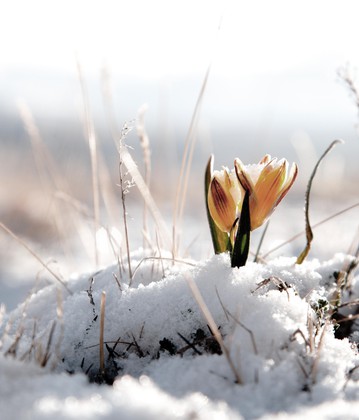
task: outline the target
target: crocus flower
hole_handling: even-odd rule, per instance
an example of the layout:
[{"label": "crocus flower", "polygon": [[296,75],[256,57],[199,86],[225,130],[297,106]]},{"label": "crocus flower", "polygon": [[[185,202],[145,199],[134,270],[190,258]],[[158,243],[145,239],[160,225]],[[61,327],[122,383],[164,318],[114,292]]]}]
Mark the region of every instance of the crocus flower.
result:
[{"label": "crocus flower", "polygon": [[277,158],[272,159],[270,155],[265,155],[261,161],[255,165],[249,165],[245,166],[238,158],[234,161],[236,175],[240,183],[245,190],[249,192],[249,202],[251,226],[251,231],[261,226],[272,213],[280,202],[288,192],[295,180],[297,175],[297,166],[294,162],[289,172],[288,169],[288,163],[286,159],[277,160]]},{"label": "crocus flower", "polygon": [[238,179],[236,173],[232,170],[231,172],[227,167],[220,171],[213,171],[212,179],[209,187],[207,199],[209,211],[213,220],[221,231],[230,233],[240,210],[242,201],[244,196],[244,190]]}]

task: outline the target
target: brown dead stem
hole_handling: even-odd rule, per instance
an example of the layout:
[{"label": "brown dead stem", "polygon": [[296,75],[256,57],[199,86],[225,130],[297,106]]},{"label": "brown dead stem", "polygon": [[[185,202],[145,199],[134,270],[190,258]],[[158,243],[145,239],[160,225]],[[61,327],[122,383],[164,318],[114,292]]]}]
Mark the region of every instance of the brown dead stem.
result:
[{"label": "brown dead stem", "polygon": [[237,368],[236,368],[231,357],[230,351],[224,343],[222,336],[207,306],[204,301],[202,296],[197,286],[191,277],[186,276],[186,280],[195,299],[204,317],[210,328],[213,335],[221,348],[222,352],[225,356],[230,367],[233,373],[237,384],[243,384],[243,382]]}]

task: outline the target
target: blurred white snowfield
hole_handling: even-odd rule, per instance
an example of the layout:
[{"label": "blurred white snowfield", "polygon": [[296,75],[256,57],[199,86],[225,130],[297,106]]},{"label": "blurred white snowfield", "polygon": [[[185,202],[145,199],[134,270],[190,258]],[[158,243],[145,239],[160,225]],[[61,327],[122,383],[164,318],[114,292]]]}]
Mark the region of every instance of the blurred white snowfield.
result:
[{"label": "blurred white snowfield", "polygon": [[[250,262],[239,269],[230,267],[228,254],[221,254],[202,261],[186,260],[173,265],[164,252],[161,259],[154,259],[146,252],[140,250],[132,254],[133,267],[137,268],[130,288],[127,271],[114,264],[99,271],[68,279],[66,289],[60,284],[50,285],[35,293],[14,311],[2,314],[0,369],[0,412],[5,419],[68,419],[73,418],[120,419],[197,418],[201,419],[280,418],[359,418],[359,358],[357,352],[359,333],[355,320],[356,306],[359,295],[359,279],[354,270],[356,262],[353,256],[339,254],[324,263],[315,259],[296,266],[296,258],[276,258],[264,264]],[[197,287],[223,339],[224,347],[219,346],[189,286],[190,281]],[[353,316],[346,324],[346,330],[333,320],[343,323],[348,316]]]}]

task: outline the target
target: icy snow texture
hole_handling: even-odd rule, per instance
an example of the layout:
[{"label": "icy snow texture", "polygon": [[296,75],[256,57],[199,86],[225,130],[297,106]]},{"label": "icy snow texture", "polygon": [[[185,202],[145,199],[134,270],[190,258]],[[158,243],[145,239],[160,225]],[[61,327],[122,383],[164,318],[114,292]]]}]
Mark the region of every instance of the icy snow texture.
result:
[{"label": "icy snow texture", "polygon": [[[351,258],[342,254],[323,264],[316,260],[297,266],[294,258],[279,258],[267,264],[250,263],[239,269],[230,269],[228,256],[223,254],[192,266],[183,264],[172,267],[167,261],[164,279],[157,261],[146,260],[141,264],[132,287],[128,287],[126,278],[121,276],[116,265],[108,267],[100,272],[71,279],[68,283],[73,295],[52,285],[33,295],[29,300],[5,317],[2,329],[8,326],[1,339],[3,354],[11,346],[20,327],[25,328],[16,350],[16,359],[0,355],[0,368],[2,379],[0,383],[0,411],[6,419],[61,418],[149,419],[166,418],[234,419],[239,418],[357,418],[359,390],[358,375],[347,375],[358,363],[358,357],[349,341],[335,339],[332,326],[319,327],[311,351],[309,345],[308,317],[315,323],[317,319],[313,309],[320,299],[328,299],[335,286],[334,272],[340,270]],[[188,286],[188,280],[194,281],[220,330],[243,384],[236,384],[234,374],[224,356],[205,351],[204,341],[195,346],[203,355],[196,354],[179,335],[191,342],[199,328],[210,336],[206,321]],[[112,387],[89,384],[82,372],[89,370],[94,377],[99,369],[99,346],[100,300],[102,291],[106,291],[105,340],[111,349],[117,340],[115,359],[108,360],[106,348],[106,366],[109,370],[118,369],[118,377]],[[55,331],[51,341],[51,357],[45,369],[18,360],[31,348],[36,320],[36,343],[41,342],[43,353],[52,325],[56,321]],[[172,355],[159,344],[165,337],[182,355]],[[352,290],[358,290],[358,279],[354,277]],[[119,277],[121,289],[113,276]],[[34,359],[34,350],[29,358]],[[75,373],[71,377],[66,371]]]}]

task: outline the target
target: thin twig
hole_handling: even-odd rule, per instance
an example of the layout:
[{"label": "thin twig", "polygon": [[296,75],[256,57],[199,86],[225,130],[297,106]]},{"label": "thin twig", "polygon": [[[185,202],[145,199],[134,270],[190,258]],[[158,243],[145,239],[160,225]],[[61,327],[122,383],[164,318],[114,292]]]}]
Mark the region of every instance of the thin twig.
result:
[{"label": "thin twig", "polygon": [[187,344],[190,349],[191,347],[193,351],[199,355],[203,355],[202,354],[195,346],[195,345],[188,340],[181,334],[178,331],[177,333],[182,340]]},{"label": "thin twig", "polygon": [[359,314],[349,314],[348,316],[340,319],[339,320],[335,319],[335,323],[339,323],[338,324],[349,321],[354,320],[359,318]]},{"label": "thin twig", "polygon": [[308,341],[304,335],[304,334],[299,328],[293,332],[290,337],[290,340],[293,341],[294,341],[297,335],[301,335],[300,336],[303,340],[307,347],[310,348],[310,345]]}]

